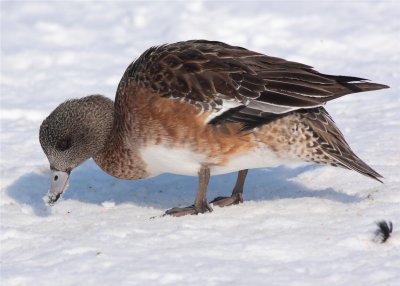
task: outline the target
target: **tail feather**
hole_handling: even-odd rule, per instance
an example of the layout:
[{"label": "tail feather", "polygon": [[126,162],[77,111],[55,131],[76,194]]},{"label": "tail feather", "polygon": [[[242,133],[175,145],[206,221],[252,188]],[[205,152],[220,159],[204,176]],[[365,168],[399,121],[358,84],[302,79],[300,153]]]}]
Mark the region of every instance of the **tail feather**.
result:
[{"label": "tail feather", "polygon": [[389,88],[387,85],[370,82],[366,79],[357,77],[350,76],[334,75],[319,74],[319,75],[329,79],[337,82],[337,84],[327,88],[331,92],[335,95],[330,98],[330,100],[336,98],[340,97],[344,95],[353,93],[371,91]]},{"label": "tail feather", "polygon": [[346,157],[340,156],[335,156],[335,154],[334,153],[332,157],[336,160],[337,160],[339,165],[345,168],[353,170],[361,174],[376,180],[382,183],[384,182],[380,179],[384,177],[370,167],[357,156],[352,152],[347,154],[346,153]]},{"label": "tail feather", "polygon": [[365,82],[362,82],[358,83],[348,83],[347,86],[349,88],[353,88],[353,91],[356,92],[372,91],[377,90],[389,88],[389,86],[381,84],[375,83]]},{"label": "tail feather", "polygon": [[323,107],[319,107],[317,108],[303,111],[302,114],[306,122],[306,123],[313,132],[323,152],[330,158],[329,162],[321,162],[324,163],[328,163],[334,165],[338,165],[342,167],[356,171],[359,173],[381,182],[380,178],[384,178],[381,175],[370,167],[364,162],[353,152],[340,131],[336,126],[333,120]]}]

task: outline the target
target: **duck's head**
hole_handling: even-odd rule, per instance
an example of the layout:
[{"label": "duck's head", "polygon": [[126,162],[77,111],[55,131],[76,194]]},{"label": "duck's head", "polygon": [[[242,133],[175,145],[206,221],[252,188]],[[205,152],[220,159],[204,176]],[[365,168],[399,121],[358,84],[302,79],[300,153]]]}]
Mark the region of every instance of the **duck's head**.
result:
[{"label": "duck's head", "polygon": [[94,156],[103,149],[112,127],[113,117],[113,101],[103,96],[97,95],[93,95],[79,99],[69,100],[59,105],[43,122],[40,127],[39,136],[39,140],[43,150],[49,160],[51,172],[51,187],[48,195],[47,202],[52,205],[58,200],[67,188],[69,176],[72,170],[88,159]]}]

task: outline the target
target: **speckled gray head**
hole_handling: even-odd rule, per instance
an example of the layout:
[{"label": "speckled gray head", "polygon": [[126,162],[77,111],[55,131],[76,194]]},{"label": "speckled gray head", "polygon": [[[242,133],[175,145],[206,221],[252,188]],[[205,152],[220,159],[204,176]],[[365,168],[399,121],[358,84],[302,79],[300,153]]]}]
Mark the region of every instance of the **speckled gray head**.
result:
[{"label": "speckled gray head", "polygon": [[45,119],[40,127],[39,140],[43,150],[49,160],[51,172],[51,187],[46,202],[52,205],[59,199],[68,186],[68,182],[70,171],[101,151],[112,127],[113,117],[113,101],[103,96],[97,95],[93,95],[78,99],[70,100],[61,104]]}]

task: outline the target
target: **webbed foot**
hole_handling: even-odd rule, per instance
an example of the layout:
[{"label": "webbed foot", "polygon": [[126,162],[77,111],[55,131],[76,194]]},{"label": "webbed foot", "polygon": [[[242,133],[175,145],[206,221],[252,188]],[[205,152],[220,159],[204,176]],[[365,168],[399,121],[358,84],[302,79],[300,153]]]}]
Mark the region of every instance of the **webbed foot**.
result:
[{"label": "webbed foot", "polygon": [[191,205],[193,206],[185,207],[181,208],[177,207],[167,210],[164,215],[169,215],[177,217],[188,215],[196,215],[200,213],[210,212],[214,211],[213,210],[210,205],[206,202],[203,204],[202,204],[199,206]]},{"label": "webbed foot", "polygon": [[228,197],[223,197],[221,196],[216,198],[209,203],[220,207],[222,207],[234,205],[241,203],[243,203],[243,198],[242,193],[235,193],[237,194],[232,194],[232,196]]}]

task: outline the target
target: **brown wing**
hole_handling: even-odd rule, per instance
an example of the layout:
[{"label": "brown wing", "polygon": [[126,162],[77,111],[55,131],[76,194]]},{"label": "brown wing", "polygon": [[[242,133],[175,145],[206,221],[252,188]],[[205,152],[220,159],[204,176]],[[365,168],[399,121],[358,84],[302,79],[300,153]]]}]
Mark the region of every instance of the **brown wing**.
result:
[{"label": "brown wing", "polygon": [[200,40],[193,40],[150,48],[128,67],[120,83],[119,89],[126,84],[128,78],[135,81],[138,85],[148,88],[164,97],[183,101],[199,106],[205,110],[215,110],[215,117],[209,122],[213,124],[225,121],[242,122],[250,128],[267,122],[294,110],[319,106],[332,99],[354,92],[384,88],[386,86],[362,82],[348,83],[354,81],[362,81],[363,79],[354,77],[334,76],[320,74],[306,65],[268,56],[239,47],[232,46],[219,42]]},{"label": "brown wing", "polygon": [[304,119],[304,123],[312,130],[323,152],[330,158],[330,162],[325,162],[330,164],[339,165],[345,168],[354,170],[362,174],[382,182],[379,178],[383,177],[375,171],[359,158],[354,153],[344,138],[344,137],[329,114],[323,107],[316,108],[307,110],[299,111],[302,115]]}]

